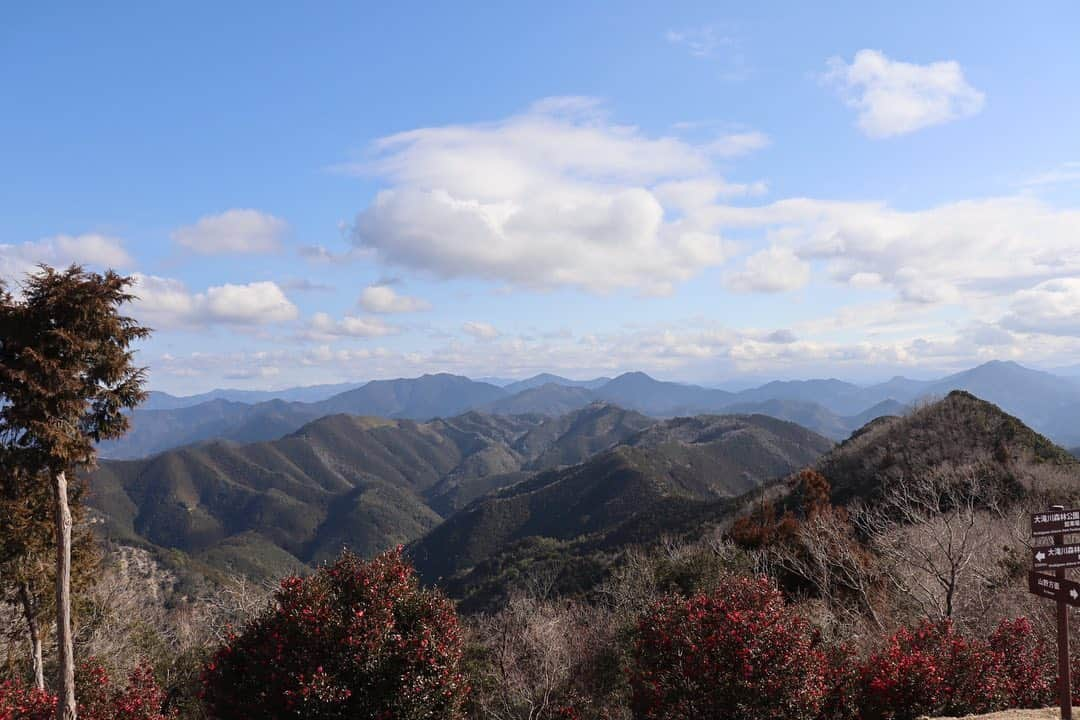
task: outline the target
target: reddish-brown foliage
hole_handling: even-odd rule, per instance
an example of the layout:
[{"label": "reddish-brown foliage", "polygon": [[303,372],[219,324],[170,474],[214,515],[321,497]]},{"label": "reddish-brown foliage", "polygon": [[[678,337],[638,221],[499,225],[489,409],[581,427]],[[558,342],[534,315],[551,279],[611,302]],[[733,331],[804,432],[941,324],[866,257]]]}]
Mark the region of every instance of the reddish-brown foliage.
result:
[{"label": "reddish-brown foliage", "polygon": [[366,718],[459,718],[467,687],[461,668],[462,638],[454,608],[441,594],[421,588],[412,568],[403,560],[400,548],[367,562],[350,553],[306,578],[286,577],[276,595],[276,608],[247,627],[217,652],[204,671],[204,699],[209,715],[218,720],[306,718],[311,720]]},{"label": "reddish-brown foliage", "polygon": [[[78,717],[82,720],[168,720],[176,715],[161,712],[165,696],[148,668],[137,668],[122,688],[113,685],[107,673],[98,665],[90,663],[79,668],[77,679],[79,690]],[[51,693],[30,688],[17,681],[7,681],[0,685],[0,720],[52,720],[56,713],[57,697]]]},{"label": "reddish-brown foliage", "polygon": [[711,592],[686,599],[674,597],[656,604],[640,621],[630,680],[634,718],[645,720],[673,720],[694,717],[724,717],[732,720],[807,719],[818,717],[826,691],[825,660],[807,623],[788,608],[779,592],[765,579],[737,578]]},{"label": "reddish-brown foliage", "polygon": [[885,648],[868,659],[860,670],[861,696],[859,700],[859,716],[871,720],[908,720],[924,715],[963,715],[989,712],[1012,707],[1038,707],[1052,702],[1053,672],[1043,647],[1035,637],[1026,618],[1002,623],[988,642],[962,637],[950,622],[924,623],[914,628],[903,629],[890,638]]}]

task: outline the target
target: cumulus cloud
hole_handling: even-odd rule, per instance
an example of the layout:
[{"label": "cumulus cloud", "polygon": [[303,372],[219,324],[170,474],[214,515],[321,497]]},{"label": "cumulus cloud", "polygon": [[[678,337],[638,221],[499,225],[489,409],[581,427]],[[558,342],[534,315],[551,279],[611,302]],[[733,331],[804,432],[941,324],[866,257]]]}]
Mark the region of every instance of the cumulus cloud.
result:
[{"label": "cumulus cloud", "polygon": [[744,151],[763,142],[755,133],[711,148],[670,137],[652,137],[633,127],[615,125],[598,114],[595,103],[574,97],[572,102],[543,101],[522,114],[494,123],[426,128],[390,136],[375,143],[372,162],[351,169],[381,176],[388,185],[356,219],[351,236],[356,246],[374,251],[383,261],[445,277],[478,277],[525,287],[571,286],[598,292],[630,287],[648,293],[664,293],[708,267],[722,264],[732,248],[684,203],[672,198],[673,183],[690,182],[716,186],[718,194],[726,184],[713,172],[714,153]]},{"label": "cumulus cloud", "polygon": [[951,203],[919,211],[900,211],[879,203],[840,202],[795,198],[757,207],[713,206],[707,213],[724,230],[753,230],[782,236],[800,259],[824,261],[833,280],[861,287],[892,287],[905,301],[929,304],[977,300],[986,297],[1004,297],[1035,282],[1080,275],[1080,210],[1058,209],[1031,197],[1008,197]]},{"label": "cumulus cloud", "polygon": [[922,65],[892,60],[878,50],[864,49],[856,53],[851,64],[836,56],[828,61],[829,70],[824,77],[826,83],[835,87],[847,104],[858,112],[857,125],[867,135],[874,138],[884,138],[903,134],[977,114],[985,105],[985,95],[967,83],[959,63],[952,61],[941,61]]},{"label": "cumulus cloud", "polygon": [[405,313],[421,311],[430,309],[430,304],[422,299],[399,294],[391,286],[383,284],[368,286],[362,291],[359,301],[360,306],[368,312],[388,314],[389,313]]},{"label": "cumulus cloud", "polygon": [[222,213],[203,217],[194,224],[179,228],[171,234],[172,241],[195,253],[206,255],[271,253],[280,249],[281,242],[289,227],[284,220],[253,209],[232,209]]},{"label": "cumulus cloud", "polygon": [[496,338],[501,334],[493,325],[482,322],[470,321],[463,324],[462,331],[478,339],[488,340]]},{"label": "cumulus cloud", "polygon": [[33,272],[40,263],[59,267],[69,265],[73,263],[101,269],[111,268],[120,269],[132,266],[133,262],[120,239],[98,234],[88,233],[77,235],[61,234],[39,240],[17,244],[0,244],[0,278],[17,283],[27,272]]},{"label": "cumulus cloud", "polygon": [[365,317],[348,315],[337,321],[326,313],[320,312],[313,315],[308,327],[303,335],[307,339],[323,341],[328,341],[340,338],[367,338],[382,337],[399,333],[399,329],[378,318]]},{"label": "cumulus cloud", "polygon": [[755,253],[747,258],[744,269],[727,277],[726,284],[732,290],[738,292],[761,292],[772,293],[796,290],[805,286],[810,280],[810,264],[798,257],[791,248],[774,246]]},{"label": "cumulus cloud", "polygon": [[140,319],[157,328],[205,326],[215,324],[238,325],[263,325],[290,321],[298,318],[298,310],[276,283],[267,281],[244,284],[228,284],[211,287],[200,293],[193,293],[179,280],[148,275],[136,274],[133,292],[137,297],[134,306],[134,314]]},{"label": "cumulus cloud", "polygon": [[1046,281],[1016,293],[1011,305],[1011,312],[1004,318],[1003,325],[1017,331],[1076,337],[1080,337],[1080,277],[1069,277]]}]

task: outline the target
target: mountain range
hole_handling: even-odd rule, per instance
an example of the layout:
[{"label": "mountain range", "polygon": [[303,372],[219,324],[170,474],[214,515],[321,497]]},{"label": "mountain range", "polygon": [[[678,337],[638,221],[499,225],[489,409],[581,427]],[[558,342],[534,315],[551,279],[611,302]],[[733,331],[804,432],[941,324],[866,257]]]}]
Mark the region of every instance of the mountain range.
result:
[{"label": "mountain range", "polygon": [[[830,480],[835,503],[873,498],[883,484],[973,460],[998,468],[1001,481],[1014,483],[1035,465],[1065,468],[1065,475],[1046,475],[1075,486],[1080,465],[1064,450],[996,406],[962,390],[903,414],[869,417],[894,408],[889,402],[865,413],[867,422],[840,444],[795,423],[762,414],[682,415],[662,420],[600,400],[558,416],[535,413],[503,415],[473,410],[427,421],[336,414],[318,418],[277,439],[246,443],[218,439],[181,447],[138,460],[104,460],[93,474],[88,499],[93,517],[108,538],[154,550],[197,567],[263,579],[306,568],[335,556],[344,546],[368,556],[394,544],[406,544],[423,580],[439,585],[469,612],[496,606],[523,579],[550,571],[560,592],[585,593],[597,585],[625,550],[669,536],[699,536],[707,526],[723,525],[758,503],[763,491],[782,504],[799,489],[788,481],[799,468],[816,467]],[[367,396],[400,408],[450,404],[405,382],[372,388]],[[480,406],[507,400],[462,378],[435,378],[429,382],[449,382],[464,392],[482,394]],[[619,385],[649,383],[634,375]],[[589,388],[554,386],[574,394]],[[808,400],[787,400],[788,405],[802,408]],[[520,392],[528,393],[555,385],[547,383]]]},{"label": "mountain range", "polygon": [[[424,546],[425,573],[449,574],[505,543],[536,534],[568,538],[612,529],[667,502],[712,500],[734,497],[811,462],[833,445],[830,440],[794,424],[763,416],[704,416],[661,421],[609,404],[597,403],[556,418],[540,415],[498,416],[471,411],[455,417],[420,423],[410,420],[335,415],[321,418],[278,440],[245,444],[217,441],[183,447],[140,460],[105,460],[93,473],[89,503],[106,535],[118,541],[176,551],[217,570],[268,578],[328,559],[347,546],[367,556],[395,544],[415,541],[439,526]],[[471,541],[436,560],[433,551],[467,531]],[[498,508],[490,511],[482,498],[495,499]]]},{"label": "mountain range", "polygon": [[[871,502],[888,484],[977,462],[988,480],[1004,484],[1009,497],[1035,491],[1057,503],[1074,498],[1080,483],[1080,462],[1000,408],[963,391],[954,391],[939,401],[922,406],[903,417],[885,417],[870,422],[838,446],[822,446],[813,441],[813,434],[761,416],[681,418],[653,426],[628,442],[576,466],[536,475],[532,479],[480,498],[433,529],[410,547],[417,568],[428,582],[437,583],[468,612],[499,607],[511,589],[546,573],[557,593],[592,593],[627,548],[658,543],[663,537],[701,537],[711,527],[724,527],[762,505],[764,499],[798,512],[801,487],[776,457],[761,456],[762,465],[754,465],[756,440],[767,438],[795,468],[813,467],[829,480],[833,503]],[[737,445],[745,486],[722,466]]]},{"label": "mountain range", "polygon": [[418,537],[461,506],[489,490],[505,486],[541,469],[579,462],[594,453],[624,441],[657,421],[613,406],[594,405],[557,419],[539,415],[507,417],[470,412],[448,419],[420,423],[410,420],[334,415],[321,418],[278,440],[243,444],[221,440],[183,447],[136,461],[103,461],[93,474],[89,501],[112,538],[180,550],[214,567],[268,577],[333,556],[345,545],[365,555]]},{"label": "mountain range", "polygon": [[899,377],[866,387],[834,379],[774,382],[738,392],[657,380],[639,371],[581,382],[546,373],[502,386],[447,374],[425,375],[418,378],[374,381],[360,385],[327,385],[286,390],[268,399],[262,394],[223,390],[184,399],[153,392],[145,405],[132,413],[132,430],[120,440],[101,443],[100,454],[107,458],[136,458],[211,439],[250,442],[277,439],[318,418],[338,413],[425,421],[475,410],[498,415],[541,414],[556,417],[602,400],[657,418],[708,413],[758,413],[796,422],[834,440],[841,440],[876,416],[902,414],[913,404],[960,388],[995,403],[1061,444],[1080,445],[1080,384],[1076,380],[1027,368],[1012,362],[992,361],[967,371],[929,382]]}]

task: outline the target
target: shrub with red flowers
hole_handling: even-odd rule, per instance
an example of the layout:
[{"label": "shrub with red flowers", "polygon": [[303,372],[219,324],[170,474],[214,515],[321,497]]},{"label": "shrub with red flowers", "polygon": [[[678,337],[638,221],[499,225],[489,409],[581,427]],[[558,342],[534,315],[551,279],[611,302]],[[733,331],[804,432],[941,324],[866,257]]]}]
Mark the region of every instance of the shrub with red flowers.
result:
[{"label": "shrub with red flowers", "polygon": [[203,698],[209,716],[218,720],[305,718],[311,720],[367,718],[404,720],[414,718],[459,718],[467,688],[461,665],[463,650],[462,635],[453,605],[439,593],[421,588],[411,566],[403,560],[400,547],[367,563],[347,551],[334,565],[321,568],[310,577],[286,577],[276,595],[275,607],[221,647],[205,668]]},{"label": "shrub with red flowers", "polygon": [[1026,619],[1002,622],[988,642],[962,637],[949,621],[934,623],[927,621],[915,628],[902,629],[890,638],[885,649],[871,656],[861,669],[860,716],[870,720],[907,720],[924,715],[960,715],[984,713],[1011,707],[1036,707],[1052,702],[1053,674],[1047,663],[1045,652]]},{"label": "shrub with red flowers", "polygon": [[[140,667],[132,673],[126,686],[118,687],[113,685],[107,673],[98,665],[92,662],[80,667],[77,674],[78,696],[78,717],[82,720],[168,720],[176,715],[162,713],[162,707],[165,697],[149,669]],[[46,691],[29,688],[17,681],[7,681],[0,685],[0,720],[52,720],[56,712],[56,696]]]},{"label": "shrub with red flowers", "polygon": [[52,720],[56,714],[55,710],[57,699],[55,695],[35,688],[30,688],[18,681],[11,680],[0,683],[0,720]]},{"label": "shrub with red flowers", "polygon": [[798,720],[818,717],[826,692],[825,659],[807,622],[787,607],[779,591],[765,579],[733,578],[712,592],[687,599],[672,597],[655,605],[641,618],[630,677],[633,716],[640,720],[672,720],[690,718],[722,717],[732,720]]},{"label": "shrub with red flowers", "polygon": [[1040,638],[1035,634],[1033,626],[1027,618],[1022,617],[1014,620],[1003,620],[989,639],[990,650],[997,655],[996,665],[1006,708],[1038,708],[1053,704],[1056,696],[1056,665],[1052,650],[1047,648]]}]

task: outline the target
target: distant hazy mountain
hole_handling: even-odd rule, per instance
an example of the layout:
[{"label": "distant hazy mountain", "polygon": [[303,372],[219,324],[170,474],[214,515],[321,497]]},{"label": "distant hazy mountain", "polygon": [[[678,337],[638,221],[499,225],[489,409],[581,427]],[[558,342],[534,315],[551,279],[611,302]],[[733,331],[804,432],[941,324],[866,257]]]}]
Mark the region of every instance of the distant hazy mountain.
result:
[{"label": "distant hazy mountain", "polygon": [[600,399],[648,414],[660,416],[670,415],[677,411],[706,412],[715,412],[732,402],[735,396],[731,393],[721,390],[703,388],[698,386],[656,380],[643,372],[630,372],[618,376],[595,390],[596,396]]},{"label": "distant hazy mountain", "polygon": [[953,390],[964,390],[999,406],[1008,413],[1015,415],[1028,425],[1064,444],[1080,443],[1080,387],[1068,380],[1059,376],[1025,367],[1014,362],[992,361],[966,371],[949,376],[933,383],[925,389],[924,394],[941,397]]},{"label": "distant hazy mountain", "polygon": [[481,411],[504,415],[512,415],[536,413],[552,416],[559,416],[586,406],[595,401],[596,397],[594,392],[586,388],[578,386],[569,386],[553,383],[548,383],[543,385],[526,388],[508,397],[504,397],[480,407]]},{"label": "distant hazy mountain", "polygon": [[150,391],[148,399],[139,407],[144,410],[168,410],[194,406],[214,400],[221,400],[251,404],[276,400],[295,402],[316,402],[358,387],[364,383],[338,383],[288,388],[275,391],[241,390],[235,389],[217,389],[204,393],[187,396],[176,396],[158,391]]},{"label": "distant hazy mountain", "polygon": [[509,383],[501,386],[508,392],[513,394],[550,384],[566,387],[575,387],[591,389],[595,389],[609,383],[611,378],[603,377],[586,380],[573,380],[549,373],[542,373],[527,379]]},{"label": "distant hazy mountain", "polygon": [[396,418],[424,419],[453,416],[495,400],[506,395],[504,390],[493,385],[477,382],[465,377],[442,373],[411,379],[372,381],[360,387],[313,404],[316,410],[324,415],[340,413]]},{"label": "distant hazy mountain", "polygon": [[97,448],[102,458],[129,459],[145,457],[164,450],[214,439],[247,442],[277,438],[324,414],[307,404],[285,402],[278,400],[253,405],[217,399],[188,407],[157,410],[137,409],[131,413],[131,428],[122,438],[101,442]]},{"label": "distant hazy mountain", "polygon": [[131,413],[131,430],[120,439],[101,443],[98,448],[102,457],[120,459],[141,457],[191,443],[214,439],[248,442],[278,438],[317,418],[342,413],[357,415],[424,420],[436,417],[450,417],[489,402],[506,394],[500,388],[449,374],[439,374],[410,379],[375,381],[317,402],[308,403],[277,400],[252,404],[215,400],[192,406],[173,409],[151,410],[140,408]]},{"label": "distant hazy mountain", "polygon": [[[1068,445],[1080,445],[1080,382],[1006,362],[992,362],[933,382],[897,377],[883,383],[864,387],[834,379],[771,382],[738,393],[659,380],[637,371],[613,378],[577,381],[546,373],[502,387],[448,374],[426,375],[419,378],[375,381],[311,402],[276,400],[246,404],[219,399],[188,406],[190,399],[154,394],[148,404],[133,413],[133,429],[125,438],[100,445],[103,457],[134,458],[186,444],[216,438],[240,441],[264,440],[279,437],[318,417],[338,413],[424,420],[436,417],[450,417],[472,409],[498,414],[542,414],[555,417],[599,401],[613,403],[658,418],[707,413],[762,413],[801,424],[833,439],[841,439],[876,416],[903,413],[908,405],[963,389],[992,401],[1056,441]],[[310,396],[331,391],[336,385],[281,391]]]},{"label": "distant hazy mountain", "polygon": [[760,414],[796,423],[833,440],[840,441],[872,420],[885,416],[901,415],[911,410],[909,406],[891,399],[882,401],[858,414],[849,416],[841,416],[814,402],[777,399],[754,403],[737,403],[723,408],[723,413],[752,414]]}]

